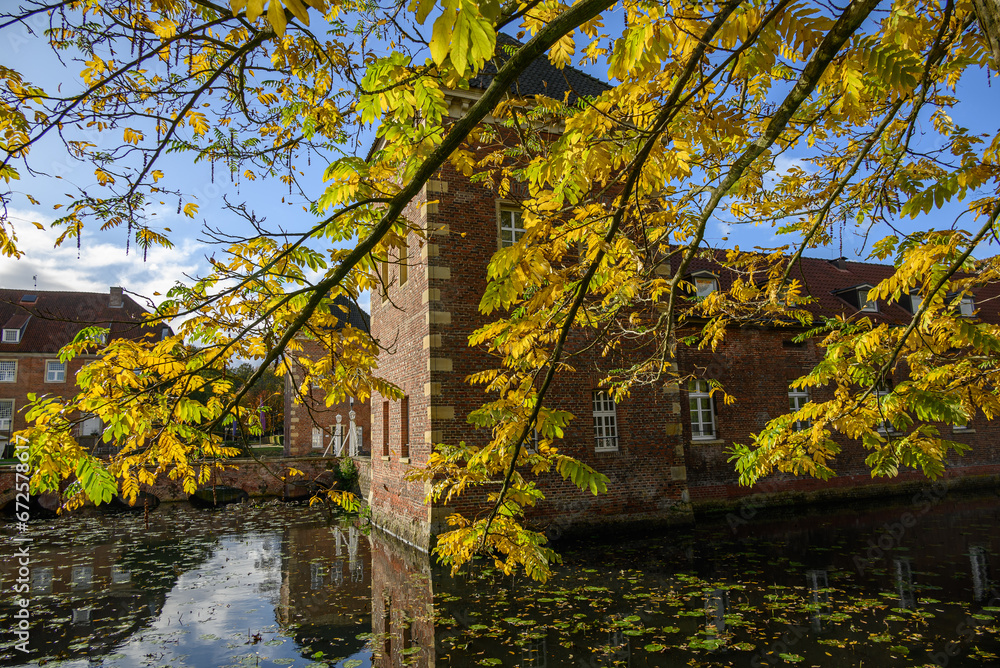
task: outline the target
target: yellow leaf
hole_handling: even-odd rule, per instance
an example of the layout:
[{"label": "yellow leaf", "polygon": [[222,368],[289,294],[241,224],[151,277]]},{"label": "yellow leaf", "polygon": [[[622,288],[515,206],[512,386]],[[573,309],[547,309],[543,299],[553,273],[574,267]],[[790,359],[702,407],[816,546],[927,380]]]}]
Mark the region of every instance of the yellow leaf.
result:
[{"label": "yellow leaf", "polygon": [[198,205],[194,203],[189,203],[183,206],[183,211],[186,216],[193,218],[198,210]]},{"label": "yellow leaf", "polygon": [[286,25],[286,20],[283,8],[279,0],[270,0],[268,11],[268,21],[272,26],[278,36],[284,36]]},{"label": "yellow leaf", "polygon": [[263,6],[264,0],[246,0],[247,17],[249,21],[254,22],[263,12]]},{"label": "yellow leaf", "polygon": [[284,0],[284,4],[293,15],[307,27],[309,24],[308,9],[302,4],[300,0]]}]

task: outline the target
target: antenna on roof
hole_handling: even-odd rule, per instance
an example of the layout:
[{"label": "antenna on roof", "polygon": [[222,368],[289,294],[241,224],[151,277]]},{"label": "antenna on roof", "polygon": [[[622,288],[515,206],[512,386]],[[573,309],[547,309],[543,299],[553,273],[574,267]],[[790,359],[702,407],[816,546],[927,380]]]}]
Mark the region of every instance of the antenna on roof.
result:
[{"label": "antenna on roof", "polygon": [[33,275],[34,287],[34,289],[37,289],[37,275]]}]

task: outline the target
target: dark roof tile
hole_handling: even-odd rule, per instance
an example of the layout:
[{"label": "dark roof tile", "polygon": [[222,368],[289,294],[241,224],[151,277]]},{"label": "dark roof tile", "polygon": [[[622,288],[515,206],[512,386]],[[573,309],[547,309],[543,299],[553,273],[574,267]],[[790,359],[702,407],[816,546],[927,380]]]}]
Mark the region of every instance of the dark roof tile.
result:
[{"label": "dark roof tile", "polygon": [[120,338],[138,339],[150,333],[158,337],[161,329],[142,325],[146,310],[126,294],[122,308],[110,308],[110,294],[100,293],[57,291],[29,291],[38,298],[33,303],[24,303],[22,297],[30,292],[23,289],[0,288],[0,322],[7,323],[28,319],[19,343],[15,344],[0,342],[0,355],[7,353],[54,353],[71,341],[83,329],[90,326],[110,327],[109,340]]},{"label": "dark roof tile", "polygon": [[[816,301],[803,307],[817,317],[852,316],[860,313],[858,308],[837,294],[853,289],[876,285],[895,274],[896,269],[891,265],[845,261],[841,262],[844,268],[840,268],[833,262],[827,259],[803,257],[790,274],[790,278],[797,279],[803,284],[803,294],[810,296]],[[1000,302],[1000,285],[993,284],[975,289],[974,296],[979,319],[994,324],[1000,324],[1000,314],[994,305]],[[895,301],[878,300],[878,312],[865,312],[860,314],[871,318],[875,321],[896,324],[909,323],[912,313]],[[735,272],[722,268],[719,262],[704,258],[697,258],[689,265],[688,274],[693,274],[699,271],[710,271],[719,277],[721,289],[728,290],[737,276]],[[723,258],[726,251],[716,251],[716,257]]]},{"label": "dark roof tile", "polygon": [[[561,100],[565,94],[569,93],[568,104],[573,104],[582,96],[597,96],[610,89],[610,85],[573,67],[557,68],[551,64],[545,55],[531,62],[511,86],[510,93],[523,97],[539,94]],[[493,60],[487,62],[480,74],[470,80],[470,87],[485,89],[490,85],[500,66],[509,58],[509,48],[518,48],[524,45],[520,41],[503,33],[498,33],[496,54]]]}]

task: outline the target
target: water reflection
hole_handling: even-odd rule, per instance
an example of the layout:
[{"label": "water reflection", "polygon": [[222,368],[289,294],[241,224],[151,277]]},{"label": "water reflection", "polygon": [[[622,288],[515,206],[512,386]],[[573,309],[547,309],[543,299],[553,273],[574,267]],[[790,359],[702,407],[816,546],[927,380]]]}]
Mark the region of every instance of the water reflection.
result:
[{"label": "water reflection", "polygon": [[899,595],[899,608],[906,610],[912,610],[916,608],[916,592],[913,581],[913,573],[910,558],[895,558],[893,561],[896,587]]},{"label": "water reflection", "polygon": [[990,588],[989,565],[989,559],[986,550],[981,546],[978,545],[970,547],[969,553],[973,592],[973,600],[978,602],[984,601],[988,596]]},{"label": "water reflection", "polygon": [[[803,661],[802,665],[923,666],[948,648],[948,666],[1000,665],[1000,600],[990,576],[989,558],[1000,546],[996,530],[1000,509],[996,496],[942,502],[878,559],[857,560],[901,510],[889,508],[860,515],[855,510],[800,517],[763,513],[735,534],[725,522],[709,522],[654,539],[558,545],[566,562],[545,586],[504,575],[484,560],[455,578],[431,564],[427,556],[375,531],[367,534],[357,521],[331,521],[316,509],[270,505],[209,511],[166,505],[153,514],[148,532],[139,518],[78,516],[32,526],[32,631],[28,658],[0,645],[1,665],[23,665],[27,659],[62,660],[61,667],[82,668],[91,660],[106,666],[170,665],[203,668],[244,665],[424,667],[449,666],[758,666]],[[12,614],[13,564],[0,561],[4,592],[0,614]]]},{"label": "water reflection", "polygon": [[826,570],[811,569],[806,572],[806,578],[813,608],[811,618],[811,625],[814,631],[819,632],[826,630],[828,620],[833,611],[831,604],[828,574]]}]

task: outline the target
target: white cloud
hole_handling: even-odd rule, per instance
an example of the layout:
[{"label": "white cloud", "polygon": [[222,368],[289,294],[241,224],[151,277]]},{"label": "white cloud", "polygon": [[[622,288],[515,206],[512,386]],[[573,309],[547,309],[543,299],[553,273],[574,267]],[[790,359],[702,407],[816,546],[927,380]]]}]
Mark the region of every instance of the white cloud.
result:
[{"label": "white cloud", "polygon": [[[84,229],[79,250],[74,239],[54,248],[59,231],[49,229],[52,217],[33,211],[10,209],[7,214],[17,233],[17,245],[24,254],[19,260],[5,258],[0,264],[0,287],[32,289],[37,284],[37,290],[58,290],[104,292],[112,285],[120,285],[130,292],[150,297],[157,292],[163,294],[178,281],[185,281],[184,274],[193,275],[206,271],[208,266],[203,257],[206,247],[190,239],[179,240],[173,248],[151,248],[144,259],[141,251],[133,246],[127,256],[122,232],[109,233]],[[31,222],[40,222],[46,230],[38,230]]]},{"label": "white cloud", "polygon": [[790,158],[782,155],[775,158],[774,165],[774,173],[781,175],[787,173],[791,168],[796,167],[807,173],[811,173],[815,171],[810,164],[799,158]]}]

